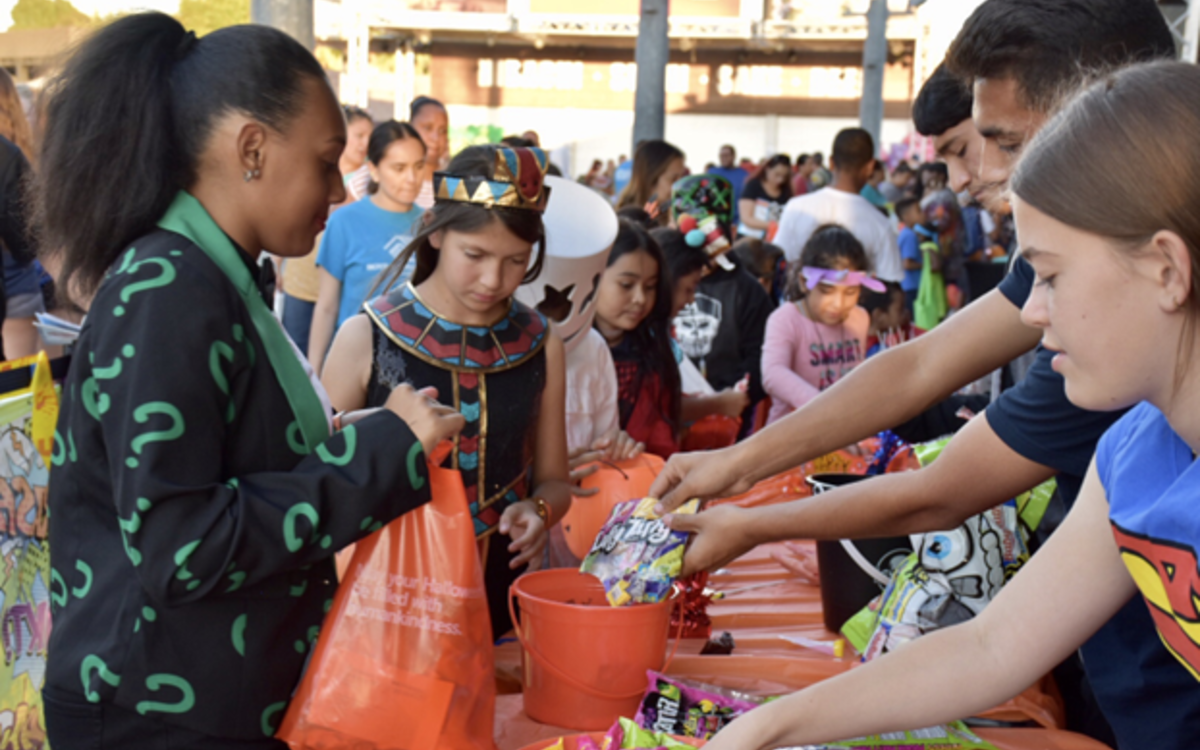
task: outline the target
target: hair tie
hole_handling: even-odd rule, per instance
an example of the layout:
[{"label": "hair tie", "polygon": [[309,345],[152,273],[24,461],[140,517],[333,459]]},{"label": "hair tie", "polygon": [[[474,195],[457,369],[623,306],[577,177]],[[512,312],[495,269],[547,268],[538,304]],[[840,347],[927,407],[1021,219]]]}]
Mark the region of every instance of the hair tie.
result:
[{"label": "hair tie", "polygon": [[697,228],[689,230],[685,235],[685,240],[688,245],[695,248],[703,247],[706,243],[707,239],[707,235],[701,230]]},{"label": "hair tie", "polygon": [[176,62],[183,60],[190,52],[198,42],[197,36],[194,31],[190,30],[183,35],[178,44],[176,49],[175,58]]}]

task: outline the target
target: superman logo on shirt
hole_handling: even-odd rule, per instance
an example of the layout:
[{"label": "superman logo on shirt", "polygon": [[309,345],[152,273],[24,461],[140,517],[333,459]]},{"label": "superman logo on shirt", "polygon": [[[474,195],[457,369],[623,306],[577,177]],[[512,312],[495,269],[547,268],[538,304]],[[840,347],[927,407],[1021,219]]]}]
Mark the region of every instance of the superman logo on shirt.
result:
[{"label": "superman logo on shirt", "polygon": [[1200,596],[1197,592],[1200,576],[1195,549],[1173,542],[1154,539],[1122,529],[1114,523],[1113,530],[1122,559],[1148,604],[1153,618],[1164,644],[1188,669],[1200,681]]}]

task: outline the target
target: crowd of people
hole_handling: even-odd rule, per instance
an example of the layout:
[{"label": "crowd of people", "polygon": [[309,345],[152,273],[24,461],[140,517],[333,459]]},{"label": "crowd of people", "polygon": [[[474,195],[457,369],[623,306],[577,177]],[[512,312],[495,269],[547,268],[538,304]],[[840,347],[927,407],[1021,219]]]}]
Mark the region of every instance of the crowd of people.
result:
[{"label": "crowd of people", "polygon": [[[1190,202],[1200,195],[1200,68],[1173,62],[1175,42],[1154,0],[984,0],[913,103],[913,127],[933,142],[937,162],[887,161],[867,130],[847,127],[821,152],[740,161],[732,144],[694,174],[678,146],[655,139],[570,181],[550,161],[535,130],[450,154],[446,105],[426,96],[412,102],[405,123],[340,105],[316,59],[292,38],[264,26],[231,26],[198,39],[166,14],[134,14],[102,28],[73,55],[51,86],[34,136],[8,77],[0,72],[0,237],[5,259],[5,358],[38,349],[31,318],[49,305],[86,313],[62,395],[49,500],[55,581],[87,569],[88,585],[55,597],[43,702],[53,747],[269,748],[336,587],[335,553],[430,500],[426,457],[449,441],[443,465],[460,471],[472,515],[494,636],[510,631],[509,586],[530,568],[578,565],[557,529],[596,463],[652,454],[668,460],[650,492],[666,514],[688,499],[724,496],[888,429],[913,443],[953,435],[936,463],[755,510],[725,505],[668,521],[692,536],[683,574],[716,569],[765,541],[891,536],[950,528],[1053,477],[1058,484],[1032,559],[979,616],[748,714],[711,739],[710,748],[782,748],[958,719],[997,704],[1053,670],[1073,728],[1118,748],[1190,749],[1200,733],[1200,644],[1195,637],[1195,458],[1200,446],[1195,367],[1200,306],[1200,234]],[[188,699],[165,710],[154,694],[169,682]]]}]

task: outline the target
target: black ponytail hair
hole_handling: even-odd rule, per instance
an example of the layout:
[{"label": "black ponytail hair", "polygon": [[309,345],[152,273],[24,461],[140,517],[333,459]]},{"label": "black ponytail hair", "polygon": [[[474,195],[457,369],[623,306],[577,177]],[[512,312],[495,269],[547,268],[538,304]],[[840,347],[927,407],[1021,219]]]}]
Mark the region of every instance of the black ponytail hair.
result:
[{"label": "black ponytail hair", "polygon": [[665,260],[668,279],[672,290],[683,277],[708,267],[710,263],[708,253],[701,247],[689,245],[684,234],[677,229],[669,227],[652,228],[650,234],[662,251]]},{"label": "black ponytail hair", "polygon": [[409,120],[410,122],[416,119],[423,108],[427,106],[435,106],[445,112],[445,105],[440,101],[432,97],[422,95],[415,98],[410,104],[410,115]]},{"label": "black ponytail hair", "polygon": [[61,258],[60,290],[92,294],[122,249],[152,230],[179,190],[190,188],[197,180],[197,163],[220,116],[239,111],[282,133],[303,106],[305,78],[325,81],[324,71],[309,51],[285,33],[262,25],[241,25],[218,30],[199,39],[167,14],[153,12],[130,15],[114,22],[87,39],[49,86],[40,168],[35,193],[35,213],[43,252]]},{"label": "black ponytail hair", "polygon": [[[437,203],[422,216],[423,222],[421,230],[408,245],[379,276],[368,295],[372,298],[393,288],[400,280],[410,258],[416,256],[416,267],[410,282],[415,286],[426,280],[436,268],[440,252],[430,241],[434,233],[445,230],[467,233],[480,231],[494,220],[500,220],[513,235],[536,246],[534,260],[522,281],[524,285],[536,280],[543,267],[545,251],[545,236],[542,213],[534,210],[503,207],[488,208],[480,204],[451,201],[442,201]],[[499,145],[480,145],[465,148],[454,157],[446,169],[447,173],[463,177],[474,176],[492,178]]]},{"label": "black ponytail hair", "polygon": [[[378,168],[392,143],[409,139],[414,139],[421,144],[423,151],[427,152],[427,147],[417,131],[407,122],[401,122],[394,120],[389,120],[375,126],[368,141],[367,156],[368,160]],[[368,195],[374,195],[378,190],[379,184],[371,179],[368,186]]]},{"label": "black ponytail hair", "polygon": [[[664,253],[652,234],[639,224],[622,217],[619,221],[619,229],[606,265],[611,266],[625,255],[643,251],[655,261],[659,269],[655,303],[649,314],[636,328],[624,335],[630,340],[638,358],[638,381],[634,391],[640,391],[642,377],[650,373],[658,373],[670,408],[661,415],[676,433],[681,425],[681,408],[682,388],[679,368],[671,342],[673,287]],[[626,424],[630,415],[622,413],[621,423]]]}]

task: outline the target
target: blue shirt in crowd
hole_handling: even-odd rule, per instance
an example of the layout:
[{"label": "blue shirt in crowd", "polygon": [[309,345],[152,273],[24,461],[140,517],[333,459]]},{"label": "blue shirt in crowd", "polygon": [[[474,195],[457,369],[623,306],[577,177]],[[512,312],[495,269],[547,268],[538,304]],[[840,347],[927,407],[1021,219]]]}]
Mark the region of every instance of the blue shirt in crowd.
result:
[{"label": "blue shirt in crowd", "polygon": [[[920,248],[920,239],[912,228],[906,226],[900,232],[898,236],[899,247],[902,261],[911,260],[923,264],[923,257]],[[916,269],[905,269],[901,284],[902,290],[906,292],[914,292],[919,289],[921,276],[921,267]]]},{"label": "blue shirt in crowd", "polygon": [[746,170],[737,166],[726,168],[718,166],[708,169],[706,173],[725,178],[732,185],[733,191],[732,216],[733,227],[736,227],[739,217],[738,203],[742,194],[744,185],[748,175]]},{"label": "blue shirt in crowd", "polygon": [[[369,196],[334,212],[329,221],[318,252],[316,264],[342,283],[342,290],[337,322],[338,328],[350,317],[359,311],[378,277],[411,241],[416,231],[415,227],[424,210],[415,205],[407,212],[392,212],[376,206]],[[401,281],[406,281],[415,266],[415,259],[410,259]]]}]

